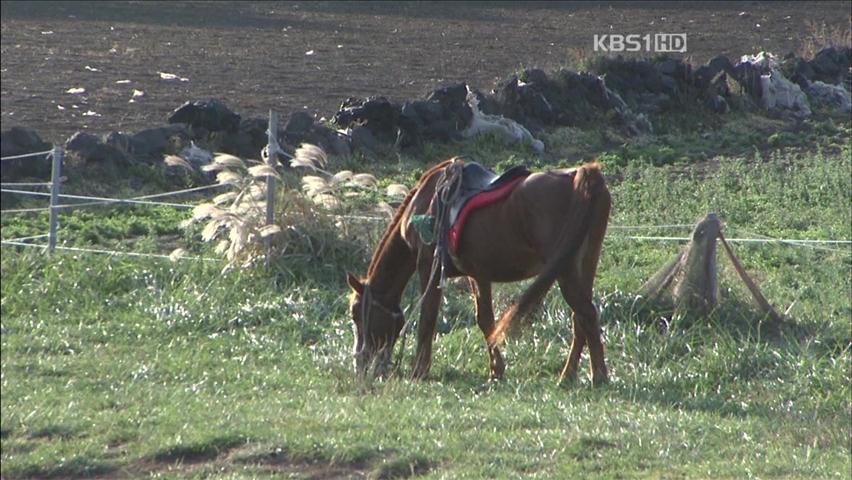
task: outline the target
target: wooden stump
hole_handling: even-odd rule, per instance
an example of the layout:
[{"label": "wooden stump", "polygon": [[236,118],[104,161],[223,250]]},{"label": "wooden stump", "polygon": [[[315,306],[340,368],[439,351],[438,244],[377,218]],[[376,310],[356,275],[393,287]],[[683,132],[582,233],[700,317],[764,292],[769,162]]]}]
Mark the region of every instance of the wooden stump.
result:
[{"label": "wooden stump", "polygon": [[724,238],[722,231],[722,223],[716,214],[711,213],[698,222],[692,232],[689,242],[672,260],[645,283],[638,294],[650,300],[661,299],[670,300],[676,307],[707,316],[720,302],[717,274],[716,249],[717,238],[722,242],[724,249],[738,274],[754,297],[758,305],[771,319],[778,326],[784,319],[775,311],[762,294],[757,286],[747,273]]}]

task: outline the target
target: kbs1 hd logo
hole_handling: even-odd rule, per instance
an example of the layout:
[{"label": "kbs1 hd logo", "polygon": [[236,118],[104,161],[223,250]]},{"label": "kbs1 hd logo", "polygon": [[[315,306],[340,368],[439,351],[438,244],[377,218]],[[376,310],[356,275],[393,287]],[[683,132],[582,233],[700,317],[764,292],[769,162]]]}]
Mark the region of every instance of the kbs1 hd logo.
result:
[{"label": "kbs1 hd logo", "polygon": [[629,34],[627,35],[615,34],[594,35],[594,51],[607,53],[612,52],[616,53],[627,52],[675,53],[685,53],[687,50],[687,33],[676,34],[664,33],[639,35],[640,34]]}]

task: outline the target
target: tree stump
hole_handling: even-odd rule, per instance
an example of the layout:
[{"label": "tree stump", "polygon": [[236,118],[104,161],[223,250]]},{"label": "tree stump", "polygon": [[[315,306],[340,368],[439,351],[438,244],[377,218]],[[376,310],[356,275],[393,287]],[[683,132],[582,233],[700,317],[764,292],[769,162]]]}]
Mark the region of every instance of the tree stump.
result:
[{"label": "tree stump", "polygon": [[645,283],[640,290],[639,295],[650,300],[663,299],[669,300],[677,307],[706,316],[718,305],[720,300],[717,276],[716,247],[717,239],[721,241],[725,250],[735,269],[761,308],[777,326],[784,320],[768,302],[742,266],[722,234],[722,223],[716,214],[710,213],[694,227],[688,243],[672,260]]}]

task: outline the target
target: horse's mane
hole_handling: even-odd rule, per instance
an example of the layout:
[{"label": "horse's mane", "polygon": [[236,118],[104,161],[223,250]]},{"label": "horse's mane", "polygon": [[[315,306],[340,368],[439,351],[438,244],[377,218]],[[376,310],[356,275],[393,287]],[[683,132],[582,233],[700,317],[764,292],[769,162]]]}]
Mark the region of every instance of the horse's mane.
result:
[{"label": "horse's mane", "polygon": [[398,208],[393,218],[389,224],[379,243],[371,260],[367,273],[367,279],[371,278],[373,274],[379,259],[381,258],[387,246],[395,231],[398,231],[400,222],[406,209],[416,194],[432,175],[441,170],[458,158],[455,157],[444,161],[432,167],[423,174],[418,182],[408,193]]}]

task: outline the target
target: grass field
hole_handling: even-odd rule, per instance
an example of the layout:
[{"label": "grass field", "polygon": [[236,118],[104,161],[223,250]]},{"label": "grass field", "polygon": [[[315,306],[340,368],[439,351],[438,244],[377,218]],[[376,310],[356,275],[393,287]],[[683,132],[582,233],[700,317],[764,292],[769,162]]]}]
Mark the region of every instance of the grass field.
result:
[{"label": "grass field", "polygon": [[[612,382],[594,390],[584,371],[577,385],[555,385],[570,339],[570,322],[560,295],[552,291],[524,336],[506,345],[507,379],[489,383],[483,338],[473,322],[473,306],[461,284],[452,284],[443,312],[431,376],[422,382],[407,381],[414,350],[410,337],[398,373],[388,380],[362,384],[352,378],[345,270],[363,272],[372,246],[369,236],[342,239],[320,256],[289,256],[268,269],[220,273],[221,264],[56,253],[53,257],[4,247],[2,263],[2,478],[84,477],[245,478],[281,476],[300,478],[398,477],[461,478],[848,478],[850,470],[852,263],[848,245],[825,250],[772,244],[734,244],[737,254],[773,304],[793,320],[780,334],[766,334],[759,314],[727,262],[720,256],[723,305],[706,320],[639,305],[632,292],[677,252],[678,243],[629,241],[624,234],[686,236],[688,230],[611,231],[605,245],[596,287]],[[690,224],[712,210],[728,223],[727,237],[750,237],[754,232],[781,238],[848,239],[852,222],[852,152],[847,123],[804,140],[791,136],[761,143],[722,128],[712,134],[733,139],[660,135],[642,143],[607,149],[595,133],[556,132],[547,140],[557,152],[603,157],[614,201],[611,225]],[[183,217],[165,209],[74,212],[64,221],[61,236],[75,243],[163,251],[193,237],[176,226]],[[377,170],[383,178],[412,182],[419,170],[450,153],[451,146],[433,146],[416,158],[401,158],[382,166],[353,160],[343,166]],[[496,147],[484,139],[463,148],[492,166],[534,158],[527,150]],[[4,238],[44,232],[43,218],[4,220]],[[496,310],[503,311],[523,285],[504,285],[495,289]],[[713,145],[729,145],[728,155],[688,163]],[[212,256],[208,248],[192,244],[193,251]],[[405,298],[409,306],[415,303],[414,287]]]}]

